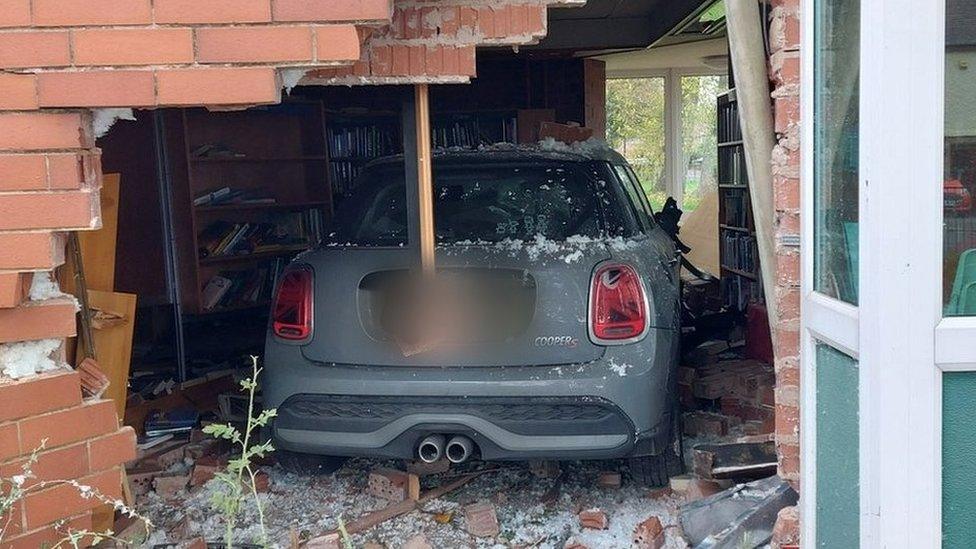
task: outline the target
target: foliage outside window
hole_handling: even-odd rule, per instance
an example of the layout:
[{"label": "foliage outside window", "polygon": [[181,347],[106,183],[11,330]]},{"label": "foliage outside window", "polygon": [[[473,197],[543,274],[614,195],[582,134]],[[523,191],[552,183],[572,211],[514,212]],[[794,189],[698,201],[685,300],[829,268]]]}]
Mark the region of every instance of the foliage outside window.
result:
[{"label": "foliage outside window", "polygon": [[665,82],[663,77],[613,79],[607,81],[607,136],[610,145],[625,157],[635,170],[653,209],[659,211],[668,196],[666,180]]}]

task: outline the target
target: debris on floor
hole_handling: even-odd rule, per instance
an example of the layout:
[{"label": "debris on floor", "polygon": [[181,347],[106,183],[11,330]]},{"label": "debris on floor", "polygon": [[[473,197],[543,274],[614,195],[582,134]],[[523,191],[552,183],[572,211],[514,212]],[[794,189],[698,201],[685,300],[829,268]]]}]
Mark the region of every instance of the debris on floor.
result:
[{"label": "debris on floor", "polygon": [[[272,465],[262,468],[268,477],[268,492],[261,494],[273,542],[279,547],[293,547],[292,538],[296,533],[302,548],[342,547],[337,529],[340,516],[356,547],[391,547],[534,547],[558,549],[570,546],[581,548],[625,547],[644,539],[637,547],[686,547],[677,525],[679,507],[688,500],[678,491],[662,493],[636,485],[625,473],[618,488],[600,488],[600,482],[614,462],[562,462],[561,473],[549,479],[536,476],[526,463],[487,464],[475,462],[419,477],[403,471],[402,462],[352,459],[335,475],[299,477]],[[155,467],[157,476],[137,492],[137,508],[157,526],[144,547],[170,546],[196,539],[219,540],[223,532],[221,522],[209,505],[217,481],[200,481],[214,464],[215,456],[175,460],[173,449],[149,455],[131,465],[135,468]],[[238,541],[252,542],[258,536],[254,509],[246,508]],[[407,487],[407,499],[394,501],[402,495],[400,480],[408,486],[413,478],[420,481],[420,498],[412,500]],[[384,490],[373,489],[378,478],[388,479]],[[560,488],[550,505],[544,502],[558,483]]]},{"label": "debris on floor", "polygon": [[734,487],[699,501],[683,506],[680,513],[680,524],[686,539],[697,549],[730,549],[744,547],[760,547],[769,542],[780,509],[797,504],[798,495],[788,484],[776,475],[758,481]]}]

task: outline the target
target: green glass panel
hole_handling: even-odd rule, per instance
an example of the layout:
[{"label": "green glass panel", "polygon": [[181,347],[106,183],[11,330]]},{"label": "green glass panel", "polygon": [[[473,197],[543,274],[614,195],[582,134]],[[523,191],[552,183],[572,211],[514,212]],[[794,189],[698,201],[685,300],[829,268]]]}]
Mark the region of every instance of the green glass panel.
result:
[{"label": "green glass panel", "polygon": [[976,415],[976,372],[947,372],[943,374],[942,461],[942,513],[943,549],[976,548],[976,489],[973,484],[976,477],[976,431],[972,422]]},{"label": "green glass panel", "polygon": [[813,96],[814,118],[814,287],[819,292],[856,305],[858,298],[857,253],[856,242],[849,241],[849,236],[858,234],[854,226],[858,222],[859,116],[859,28],[860,0],[814,0],[814,91]]},{"label": "green glass panel", "polygon": [[818,344],[816,352],[816,524],[817,547],[836,549],[858,548],[859,544],[859,446],[858,365],[854,359],[824,344]]}]

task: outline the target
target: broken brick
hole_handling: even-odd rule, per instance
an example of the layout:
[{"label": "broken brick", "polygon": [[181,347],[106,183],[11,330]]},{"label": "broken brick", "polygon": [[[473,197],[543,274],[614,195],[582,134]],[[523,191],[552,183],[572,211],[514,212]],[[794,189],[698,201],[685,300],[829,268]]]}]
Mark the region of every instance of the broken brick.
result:
[{"label": "broken brick", "polygon": [[180,545],[181,549],[207,549],[208,545],[205,539],[201,537],[197,537],[190,541]]},{"label": "broken brick", "polygon": [[310,539],[303,547],[306,549],[342,549],[342,546],[339,533],[330,533],[325,535]]},{"label": "broken brick", "polygon": [[589,549],[589,547],[574,538],[569,538],[571,539],[567,540],[563,548],[564,549]]},{"label": "broken brick", "polygon": [[221,468],[217,466],[198,463],[194,465],[190,478],[189,485],[192,487],[202,486],[212,479]]},{"label": "broken brick", "polygon": [[639,549],[659,549],[664,546],[666,539],[665,533],[660,521],[657,516],[652,516],[642,522],[636,526],[632,536],[633,547]]},{"label": "broken brick", "polygon": [[255,490],[259,493],[268,493],[270,489],[270,477],[267,472],[263,471],[258,471],[254,477],[254,486]]},{"label": "broken brick", "polygon": [[464,506],[464,515],[466,523],[465,528],[468,533],[477,537],[494,537],[498,535],[500,531],[499,525],[495,508],[492,504],[486,501],[481,501]]},{"label": "broken brick", "polygon": [[797,506],[790,506],[782,509],[778,512],[771,539],[771,547],[784,547],[799,544],[799,514]]},{"label": "broken brick", "polygon": [[648,497],[655,500],[662,499],[669,497],[673,495],[673,491],[669,485],[664,487],[651,490],[648,494]]},{"label": "broken brick", "polygon": [[619,472],[609,471],[603,471],[605,472],[600,472],[597,481],[599,486],[603,488],[620,488],[622,483],[621,475]]},{"label": "broken brick", "polygon": [[189,475],[185,474],[170,474],[156,477],[153,482],[153,486],[157,494],[164,499],[169,499],[174,497],[185,489],[190,479]]},{"label": "broken brick", "polygon": [[609,525],[609,520],[605,512],[597,508],[581,511],[578,515],[581,527],[590,529],[603,530],[607,529]]},{"label": "broken brick", "polygon": [[152,489],[154,479],[164,472],[160,469],[152,468],[154,469],[141,469],[128,471],[126,476],[128,481],[130,491],[134,496],[138,496],[146,494]]},{"label": "broken brick", "polygon": [[698,411],[694,411],[683,414],[683,431],[685,435],[692,436],[723,436],[727,434],[731,425],[739,422],[727,416],[715,413]]},{"label": "broken brick", "polygon": [[713,480],[709,480],[694,478],[688,475],[682,475],[670,478],[670,488],[675,492],[684,496],[688,502],[704,498],[722,491],[731,483],[727,481],[721,482]]},{"label": "broken brick", "polygon": [[376,468],[370,471],[367,486],[369,493],[377,497],[393,502],[402,501],[413,495],[419,495],[419,480],[417,476],[405,472],[387,468]]},{"label": "broken brick", "polygon": [[408,463],[406,468],[408,473],[422,477],[447,472],[450,468],[450,462],[445,458],[431,463],[426,463],[419,460],[414,460]]}]

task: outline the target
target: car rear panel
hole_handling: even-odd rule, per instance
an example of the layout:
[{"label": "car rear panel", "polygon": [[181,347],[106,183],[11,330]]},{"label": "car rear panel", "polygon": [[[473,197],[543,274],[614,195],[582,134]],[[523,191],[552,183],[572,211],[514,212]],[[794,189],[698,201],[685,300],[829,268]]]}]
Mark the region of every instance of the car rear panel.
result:
[{"label": "car rear panel", "polygon": [[598,359],[605,349],[590,342],[587,330],[587,309],[590,278],[595,265],[612,257],[605,245],[574,245],[551,242],[514,243],[504,242],[498,244],[445,246],[438,249],[437,268],[455,272],[496,270],[504,273],[523,272],[532,283],[534,300],[523,330],[501,341],[473,334],[472,339],[481,341],[442,351],[436,350],[407,357],[395,342],[377,333],[375,311],[364,303],[370,300],[362,281],[379,273],[405,272],[410,268],[415,253],[405,248],[326,248],[306,255],[303,259],[315,272],[314,323],[312,339],[302,347],[303,356],[314,362],[387,366],[533,366],[584,363]]}]

